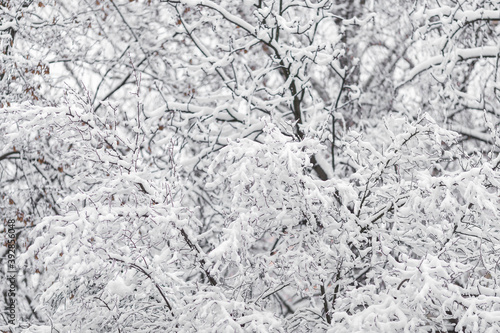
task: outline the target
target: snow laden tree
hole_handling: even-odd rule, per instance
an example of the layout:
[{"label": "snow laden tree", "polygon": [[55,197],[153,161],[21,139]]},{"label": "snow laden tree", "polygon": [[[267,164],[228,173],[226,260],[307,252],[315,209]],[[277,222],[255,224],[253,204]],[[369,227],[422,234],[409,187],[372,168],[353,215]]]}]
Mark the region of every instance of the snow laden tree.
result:
[{"label": "snow laden tree", "polygon": [[[500,309],[498,278],[500,192],[497,78],[499,45],[497,40],[498,4],[487,1],[444,2],[268,0],[242,1],[98,1],[2,1],[3,63],[12,65],[1,78],[6,103],[0,114],[2,212],[18,219],[19,252],[20,324],[27,331],[196,332],[498,332]],[[28,101],[20,96],[21,87],[12,72],[34,58],[43,70],[23,77],[26,84],[44,93]]]},{"label": "snow laden tree", "polygon": [[[14,1],[0,1],[0,105],[2,115],[0,147],[0,210],[3,224],[1,240],[0,256],[2,263],[0,267],[0,274],[4,279],[0,286],[2,313],[0,324],[2,331],[8,331],[7,325],[12,318],[7,316],[6,306],[10,303],[10,294],[14,286],[17,303],[15,307],[17,319],[24,322],[39,322],[44,320],[37,308],[36,296],[39,292],[36,275],[30,273],[23,267],[18,267],[18,281],[6,280],[12,268],[8,263],[9,255],[21,254],[33,241],[27,234],[42,217],[59,213],[55,203],[60,192],[60,178],[56,173],[59,166],[52,163],[58,160],[54,147],[49,146],[47,141],[36,135],[30,145],[32,151],[37,151],[35,155],[26,155],[23,146],[26,142],[17,147],[8,137],[17,131],[16,120],[10,117],[11,112],[7,108],[22,102],[29,102],[33,104],[48,105],[47,99],[42,96],[42,87],[49,79],[49,65],[37,51],[43,46],[38,43],[33,33],[39,20],[35,20],[37,8],[33,1]],[[9,220],[15,220],[14,229],[7,225]],[[15,235],[15,242],[9,236]]]}]

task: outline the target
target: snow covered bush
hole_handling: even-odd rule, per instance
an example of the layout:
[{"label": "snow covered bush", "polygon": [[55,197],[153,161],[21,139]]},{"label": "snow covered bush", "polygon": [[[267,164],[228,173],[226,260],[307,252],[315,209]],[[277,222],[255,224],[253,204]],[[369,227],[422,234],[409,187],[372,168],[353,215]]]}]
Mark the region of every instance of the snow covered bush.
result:
[{"label": "snow covered bush", "polygon": [[[82,332],[495,332],[500,330],[499,268],[500,234],[500,147],[497,78],[499,7],[490,1],[445,2],[264,0],[236,2],[217,0],[145,1],[20,1],[0,1],[2,56],[0,125],[0,207],[4,221],[16,218],[18,327],[6,321],[0,324],[1,330]],[[0,285],[5,300],[7,286]]]}]

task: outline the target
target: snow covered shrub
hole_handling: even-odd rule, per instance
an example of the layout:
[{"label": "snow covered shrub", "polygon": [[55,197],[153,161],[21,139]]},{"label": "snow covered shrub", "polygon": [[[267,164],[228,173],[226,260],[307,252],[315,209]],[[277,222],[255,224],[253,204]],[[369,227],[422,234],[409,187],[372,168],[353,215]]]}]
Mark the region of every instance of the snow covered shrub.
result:
[{"label": "snow covered shrub", "polygon": [[[498,4],[491,1],[360,1],[261,0],[239,2],[219,0],[143,1],[10,1],[0,1],[0,35],[2,42],[0,77],[0,207],[4,221],[16,219],[18,328],[0,322],[0,330],[102,332],[495,332],[499,330],[499,269],[500,158],[498,81]],[[3,260],[0,271],[8,272]],[[5,284],[0,289],[6,298]]]}]

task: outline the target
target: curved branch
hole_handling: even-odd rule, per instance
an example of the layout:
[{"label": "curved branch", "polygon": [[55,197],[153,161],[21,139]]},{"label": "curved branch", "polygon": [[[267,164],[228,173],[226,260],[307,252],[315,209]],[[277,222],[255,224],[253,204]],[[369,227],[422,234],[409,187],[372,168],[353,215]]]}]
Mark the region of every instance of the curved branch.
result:
[{"label": "curved branch", "polygon": [[145,269],[134,263],[128,263],[122,259],[114,258],[110,256],[107,258],[113,261],[120,262],[128,265],[128,266],[133,268],[147,276],[154,284],[157,289],[161,295],[170,311],[173,309],[170,303],[167,299],[162,289],[159,285],[150,274]]},{"label": "curved branch", "polygon": [[6,153],[0,156],[0,161],[1,161],[8,158],[10,156],[15,154],[19,154],[21,152],[16,151],[12,151],[7,153]]},{"label": "curved branch", "polygon": [[408,75],[406,80],[396,85],[395,89],[396,91],[403,86],[410,82],[416,77],[425,71],[435,66],[441,65],[444,63],[449,63],[462,61],[471,59],[486,58],[496,58],[499,54],[499,46],[487,46],[485,47],[481,47],[465,49],[458,49],[454,50],[455,57],[451,57],[448,55],[440,55],[432,57],[426,61],[422,62],[411,70]]}]

